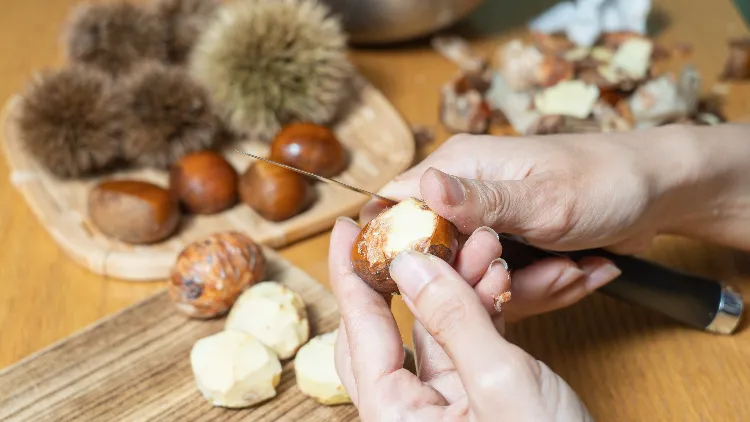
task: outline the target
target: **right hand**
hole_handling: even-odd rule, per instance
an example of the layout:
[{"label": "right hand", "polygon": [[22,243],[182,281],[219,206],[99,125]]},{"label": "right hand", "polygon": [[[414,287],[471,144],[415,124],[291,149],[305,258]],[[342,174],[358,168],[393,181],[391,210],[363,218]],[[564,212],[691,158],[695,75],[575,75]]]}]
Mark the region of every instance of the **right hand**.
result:
[{"label": "right hand", "polygon": [[[561,251],[603,247],[621,254],[634,254],[648,248],[669,213],[664,198],[670,189],[669,178],[656,173],[663,159],[652,144],[653,138],[681,136],[678,128],[657,128],[644,135],[643,131],[616,134],[568,135],[523,138],[459,135],[449,140],[423,161],[386,185],[379,193],[396,200],[415,197],[424,199],[433,211],[453,222],[462,233],[469,234],[479,227],[488,226],[497,232],[519,235],[538,247]],[[618,276],[620,271],[605,259],[591,257],[577,263],[561,258],[548,259],[513,272],[513,299],[507,306],[506,315],[514,318],[537,314],[570,305]],[[363,224],[373,218],[383,207],[372,201],[364,207],[360,216]]]}]

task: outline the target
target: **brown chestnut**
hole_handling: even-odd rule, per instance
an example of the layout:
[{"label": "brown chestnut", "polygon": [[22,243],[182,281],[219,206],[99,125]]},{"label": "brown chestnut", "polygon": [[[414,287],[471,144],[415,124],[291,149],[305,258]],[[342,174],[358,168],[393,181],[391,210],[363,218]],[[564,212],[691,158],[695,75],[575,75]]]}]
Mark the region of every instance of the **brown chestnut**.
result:
[{"label": "brown chestnut", "polygon": [[276,222],[282,221],[292,217],[303,211],[311,198],[313,188],[309,180],[295,172],[263,161],[258,161],[251,164],[241,177],[239,185],[239,193],[241,200],[265,219]]},{"label": "brown chestnut", "polygon": [[170,297],[180,311],[193,318],[206,319],[223,315],[227,313],[239,296],[248,288],[262,280],[267,270],[267,262],[262,250],[251,238],[239,232],[230,231],[215,234],[187,245],[180,253],[172,270],[168,289]]},{"label": "brown chestnut", "polygon": [[177,196],[188,212],[195,214],[214,214],[229,208],[237,202],[237,192],[238,174],[232,165],[220,154],[210,151],[198,151],[184,156],[171,167],[169,178],[170,188]]},{"label": "brown chestnut", "polygon": [[327,177],[332,177],[342,172],[347,164],[347,154],[345,149],[331,129],[325,126],[308,123],[295,123],[286,126],[277,134],[271,145],[269,159],[312,173]]},{"label": "brown chestnut", "polygon": [[151,183],[132,180],[110,180],[101,182],[92,188],[88,197],[88,215],[95,226],[106,235],[128,243],[137,244],[144,244],[158,242],[170,236],[176,229],[181,219],[181,214],[177,201],[168,190]]},{"label": "brown chestnut", "polygon": [[351,256],[354,272],[380,294],[399,294],[398,286],[390,276],[389,267],[393,259],[402,251],[412,250],[436,256],[452,265],[457,255],[459,232],[454,224],[430,210],[422,200],[409,198],[383,211],[363,228],[353,245]]}]

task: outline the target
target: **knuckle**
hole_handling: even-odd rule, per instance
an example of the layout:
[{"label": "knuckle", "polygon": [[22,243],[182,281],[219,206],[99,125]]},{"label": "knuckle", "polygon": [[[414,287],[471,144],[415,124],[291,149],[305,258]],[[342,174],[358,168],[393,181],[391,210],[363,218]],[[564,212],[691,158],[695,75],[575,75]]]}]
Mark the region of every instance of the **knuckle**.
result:
[{"label": "knuckle", "polygon": [[510,388],[514,388],[521,380],[532,381],[538,380],[541,375],[541,369],[538,361],[529,355],[519,352],[512,352],[512,356],[506,356],[504,360],[513,364],[508,364],[496,365],[474,378],[474,392],[480,399],[483,398],[490,400],[497,398],[498,392],[506,391]]},{"label": "knuckle", "polygon": [[528,230],[536,240],[546,243],[557,243],[567,236],[575,225],[577,209],[576,204],[578,182],[575,177],[561,177],[557,178],[547,178],[538,181],[528,188],[535,190],[534,196],[526,196],[535,198],[536,218],[529,222]]},{"label": "knuckle", "polygon": [[467,134],[456,134],[447,139],[440,148],[442,150],[451,150],[469,141],[473,138],[473,135]]},{"label": "knuckle", "polygon": [[472,189],[475,194],[477,205],[483,212],[481,224],[491,226],[513,209],[512,200],[505,187],[499,184],[493,183],[476,182],[482,185],[477,189]]},{"label": "knuckle", "polygon": [[504,365],[495,367],[476,376],[473,381],[472,395],[480,402],[492,402],[498,399],[498,394],[509,390],[515,388],[520,380],[524,380],[519,370],[510,365]]},{"label": "knuckle", "polygon": [[425,327],[440,345],[444,345],[464,326],[467,318],[468,310],[468,305],[466,300],[453,292],[452,289],[429,289],[429,287],[424,290],[434,290],[431,294],[429,314],[426,316]]}]

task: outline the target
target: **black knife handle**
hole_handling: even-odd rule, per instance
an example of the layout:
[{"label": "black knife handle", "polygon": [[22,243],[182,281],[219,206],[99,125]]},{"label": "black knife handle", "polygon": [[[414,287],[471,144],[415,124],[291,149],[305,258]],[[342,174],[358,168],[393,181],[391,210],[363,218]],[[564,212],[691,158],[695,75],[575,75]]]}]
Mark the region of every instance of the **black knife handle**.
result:
[{"label": "black knife handle", "polygon": [[665,315],[675,320],[699,329],[720,334],[732,334],[739,324],[743,309],[743,302],[739,293],[718,281],[679,271],[651,262],[631,256],[618,255],[602,249],[594,249],[570,252],[550,252],[507,238],[503,238],[503,256],[511,268],[523,267],[541,259],[563,255],[575,261],[587,256],[596,256],[605,258],[613,262],[622,272],[619,277],[602,287],[598,291],[612,297]]}]

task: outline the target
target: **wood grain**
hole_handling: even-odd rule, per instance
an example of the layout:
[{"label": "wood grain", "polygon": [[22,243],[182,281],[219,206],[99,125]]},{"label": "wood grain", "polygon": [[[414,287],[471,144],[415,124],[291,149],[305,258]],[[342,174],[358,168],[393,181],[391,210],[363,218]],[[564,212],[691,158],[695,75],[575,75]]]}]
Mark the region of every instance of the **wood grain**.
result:
[{"label": "wood grain", "polygon": [[[283,361],[283,371],[276,397],[255,407],[239,410],[212,407],[196,388],[188,355],[195,341],[222,330],[225,318],[206,321],[189,319],[176,311],[166,292],[162,292],[0,372],[0,420],[17,421],[107,420],[246,420],[265,421],[276,420],[347,421],[357,419],[356,409],[352,405],[324,406],[302,394],[297,387],[292,360]],[[312,336],[336,329],[339,321],[336,302],[328,291],[308,275],[291,265],[271,250],[265,249],[269,264],[265,279],[278,281],[297,292],[306,300]]]},{"label": "wood grain", "polygon": [[[93,186],[101,180],[130,179],[147,181],[166,188],[169,184],[168,172],[154,169],[132,169],[83,180],[61,180],[44,169],[27,150],[16,122],[20,111],[20,97],[13,97],[6,105],[3,115],[3,149],[9,164],[11,182],[18,188],[36,216],[71,259],[97,274],[134,281],[150,281],[167,277],[176,257],[185,246],[197,239],[215,232],[237,229],[249,234],[259,243],[271,247],[279,247],[331,228],[338,216],[355,216],[368,197],[331,184],[315,183],[316,199],[312,206],[297,215],[282,222],[273,222],[265,219],[245,204],[240,203],[225,211],[212,215],[185,216],[176,234],[161,242],[148,245],[132,245],[106,236],[91,222],[87,211],[88,194]],[[337,137],[350,153],[350,164],[336,180],[374,192],[411,165],[415,152],[413,136],[401,117],[377,90],[361,78],[357,78],[357,88],[342,116],[333,127]],[[268,155],[269,144],[253,139],[234,142],[222,148],[223,155],[241,175],[254,160],[234,151],[238,150],[261,156]]]},{"label": "wood grain", "polygon": [[[569,309],[522,322],[508,329],[516,341],[568,380],[599,421],[678,421],[694,422],[750,420],[750,411],[741,403],[750,387],[748,329],[730,337],[717,337],[679,327],[643,311],[595,296]],[[98,276],[72,262],[41,226],[21,197],[3,175],[0,182],[0,240],[5,247],[0,256],[0,328],[0,366],[6,366],[90,324],[160,290],[164,283],[130,283]],[[437,142],[417,151],[417,161],[436,149],[450,135],[437,122],[439,87],[457,71],[424,41],[385,48],[356,48],[350,55],[361,73],[381,91],[409,123],[434,128]],[[0,101],[4,102],[25,85],[34,70],[61,64],[58,33],[70,6],[80,0],[0,0],[0,39],[4,40],[0,65]],[[654,15],[650,25],[665,43],[688,42],[694,47],[693,62],[704,77],[704,90],[711,91],[727,54],[726,39],[749,34],[729,0],[654,0]],[[677,238],[663,238],[651,251],[648,257],[668,265],[739,283],[746,295],[750,271],[750,255]],[[459,29],[478,50],[490,55],[500,43],[524,33],[523,23],[558,0],[489,0]],[[283,247],[280,254],[326,285],[329,232]],[[737,83],[725,86],[724,109],[731,121],[750,121],[750,83]],[[405,341],[410,343],[412,318],[401,301],[394,301],[394,313]],[[9,174],[4,160],[0,160],[0,175]]]}]

